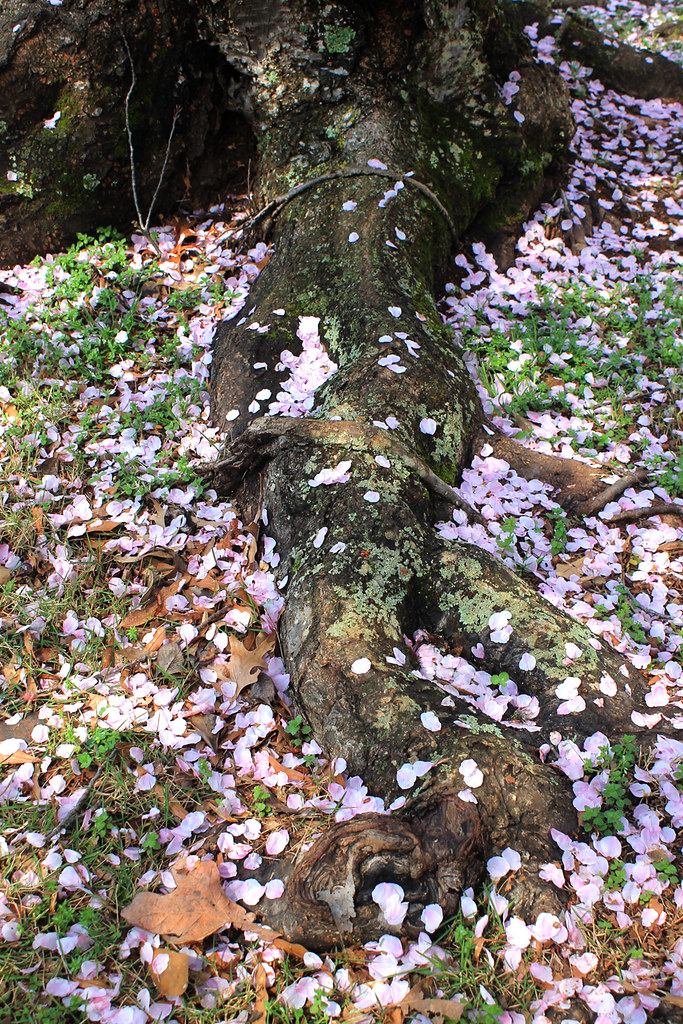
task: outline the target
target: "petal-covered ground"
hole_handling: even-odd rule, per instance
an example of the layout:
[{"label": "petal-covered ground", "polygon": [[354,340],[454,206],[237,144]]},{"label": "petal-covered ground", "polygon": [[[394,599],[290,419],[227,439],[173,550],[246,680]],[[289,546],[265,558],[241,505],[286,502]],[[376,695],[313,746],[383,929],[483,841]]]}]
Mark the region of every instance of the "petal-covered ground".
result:
[{"label": "petal-covered ground", "polygon": [[[418,943],[392,937],[324,959],[258,929],[249,915],[261,900],[279,899],[283,884],[256,878],[264,857],[292,856],[330,822],[386,808],[339,760],[329,764],[288,709],[287,676],[274,644],[283,595],[272,572],[279,562],[264,510],[259,523],[241,523],[229,503],[204,487],[195,467],[216,457],[224,438],[210,421],[206,388],[215,325],[249,304],[249,287],[270,256],[266,247],[242,245],[246,196],[204,214],[180,217],[156,233],[161,259],[142,235],[125,241],[107,230],[63,253],[0,273],[0,453],[3,530],[0,545],[0,735],[3,883],[0,1006],[15,1021],[83,1019],[118,1024],[164,1021],[418,1020],[455,1014],[454,998],[472,1020],[544,1024],[549,1007],[570,1015],[570,999],[578,999],[599,1022],[644,1022],[659,1004],[683,1006],[683,742],[662,739],[645,762],[631,742],[595,735],[579,750],[558,731],[538,753],[572,779],[584,834],[581,842],[553,830],[558,857],[543,868],[549,881],[573,893],[564,921],[546,913],[524,922],[505,898],[506,879],[520,868],[520,852],[505,848],[490,860],[487,892],[464,894],[459,919],[445,922],[439,906],[428,907]],[[649,713],[636,720],[655,729],[663,715],[682,730],[683,422],[683,106],[615,95],[578,65],[562,64],[578,125],[565,187],[524,226],[514,265],[503,273],[480,242],[459,253],[443,308],[480,388],[488,414],[502,429],[537,450],[649,474],[647,489],[629,490],[593,519],[568,519],[544,484],[522,480],[484,447],[465,474],[460,493],[487,521],[470,526],[459,510],[436,530],[489,548],[650,676]],[[481,671],[476,647],[465,657],[438,650],[425,633],[412,638],[422,673],[443,691],[443,704],[463,696],[502,726],[532,730],[539,705],[523,689],[535,652],[523,654],[516,679]],[[258,392],[252,412],[295,417],[312,412],[317,389],[336,368],[320,342],[315,309],[300,326],[301,353],[281,353],[289,376],[280,393]],[[674,6],[610,2],[587,10],[606,31],[680,57],[680,23]],[[408,908],[401,888],[387,879],[372,894],[390,926],[399,926]],[[582,651],[567,642],[561,713],[579,716],[585,706],[571,668]],[[145,930],[121,912],[145,892],[159,894]],[[462,799],[474,801],[483,774],[472,759],[461,764]],[[206,875],[206,902],[183,900],[184,880],[193,869]],[[419,761],[398,771],[406,793],[430,767]],[[506,644],[510,629],[504,610],[491,620],[492,639]],[[552,42],[529,30],[539,61],[554,61]],[[343,462],[310,486],[343,483],[348,466]],[[515,107],[514,72],[502,94]],[[428,713],[423,728],[439,731],[439,715]],[[606,677],[604,701],[616,685]]]}]

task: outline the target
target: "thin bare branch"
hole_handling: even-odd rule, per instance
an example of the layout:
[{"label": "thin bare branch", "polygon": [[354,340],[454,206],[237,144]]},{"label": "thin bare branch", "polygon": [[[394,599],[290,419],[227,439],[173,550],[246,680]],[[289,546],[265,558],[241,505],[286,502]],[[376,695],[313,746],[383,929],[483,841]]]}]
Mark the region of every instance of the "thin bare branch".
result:
[{"label": "thin bare branch", "polygon": [[126,37],[122,32],[122,36],[131,69],[131,83],[125,99],[125,121],[128,140],[130,158],[132,191],[139,227],[142,232],[155,249],[157,256],[161,257],[162,253],[156,241],[151,234],[149,226],[152,215],[165,175],[170,155],[171,146],[177,122],[180,116],[181,110],[180,106],[175,108],[171,127],[167,143],[164,160],[155,190],[145,218],[143,218],[138,195],[133,138],[130,117],[130,100],[136,85],[137,78],[130,48]]}]

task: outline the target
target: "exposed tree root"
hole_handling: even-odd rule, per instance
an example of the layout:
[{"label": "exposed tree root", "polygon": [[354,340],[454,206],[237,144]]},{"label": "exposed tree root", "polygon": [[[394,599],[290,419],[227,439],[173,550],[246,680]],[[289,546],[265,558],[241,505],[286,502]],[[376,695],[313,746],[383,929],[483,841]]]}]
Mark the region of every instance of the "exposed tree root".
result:
[{"label": "exposed tree root", "polygon": [[433,495],[447,504],[465,511],[469,521],[486,525],[486,519],[475,510],[451,487],[433,472],[425,462],[410,452],[387,432],[355,421],[303,419],[262,418],[251,422],[244,433],[230,445],[226,455],[215,462],[199,468],[200,474],[206,476],[216,485],[228,491],[236,486],[245,476],[271,457],[285,438],[296,444],[298,437],[302,443],[316,439],[339,447],[343,452],[370,449],[375,453],[400,459],[407,469],[426,485]]},{"label": "exposed tree root", "polygon": [[390,880],[401,884],[410,906],[400,931],[414,939],[424,928],[419,918],[425,906],[439,902],[447,916],[457,911],[461,890],[481,881],[485,848],[480,819],[475,809],[451,795],[421,807],[418,800],[407,817],[368,814],[333,826],[297,861],[287,882],[285,897],[276,903],[268,915],[269,922],[290,936],[314,949],[326,949],[337,937],[365,941],[377,936],[378,906],[372,902],[372,891],[379,882]]},{"label": "exposed tree root", "polygon": [[[526,0],[518,5],[519,15],[526,23],[539,22],[541,34],[554,33],[561,57],[569,61],[575,60],[592,69],[606,88],[645,99],[661,99],[671,102],[683,102],[683,69],[679,63],[654,52],[636,48],[615,39],[612,45],[606,46],[604,42],[604,31],[586,18],[574,13],[571,8],[580,7],[580,0],[562,0],[557,4],[549,5],[541,0]],[[560,25],[554,22],[553,6],[565,9],[565,15]],[[603,6],[602,0],[596,6]]]},{"label": "exposed tree root", "polygon": [[584,516],[592,516],[599,512],[609,503],[625,492],[629,488],[647,483],[648,476],[646,470],[639,470],[633,473],[624,475],[593,498],[583,504],[581,511]]},{"label": "exposed tree root", "polygon": [[[614,738],[627,731],[645,734],[632,723],[631,712],[642,707],[646,681],[613,651],[538,595],[535,590],[486,552],[460,542],[443,543],[433,530],[435,492],[413,458],[386,432],[357,422],[262,419],[252,423],[216,467],[214,482],[232,491],[243,477],[249,458],[260,468],[259,489],[282,553],[281,574],[288,575],[287,606],[280,627],[281,648],[290,670],[292,695],[324,750],[346,760],[349,770],[388,801],[402,794],[396,773],[404,762],[426,761],[434,765],[420,783],[424,792],[393,817],[370,816],[333,826],[290,868],[284,898],[259,907],[268,924],[319,950],[345,940],[363,941],[389,931],[413,934],[425,905],[437,901],[451,914],[463,885],[475,883],[487,858],[508,845],[520,852],[523,863],[506,892],[523,914],[562,910],[562,894],[539,878],[540,866],[557,855],[548,834],[548,822],[568,832],[576,827],[570,783],[538,759],[538,746],[558,731],[579,741],[599,730]],[[536,719],[509,725],[496,723],[465,694],[448,698],[434,683],[413,674],[417,664],[403,637],[425,627],[440,641],[466,650],[480,644],[482,666],[492,672],[507,671],[540,706]],[[398,881],[410,903],[410,915],[400,927],[388,924],[370,894],[379,881]],[[351,482],[312,488],[306,481],[344,456],[351,462]],[[458,767],[473,759],[484,775],[473,806],[457,796],[466,787]],[[579,677],[584,708],[566,712],[556,690],[570,675]],[[507,608],[513,633],[506,643],[497,642],[489,625],[490,615]],[[393,471],[390,493],[374,458],[379,452],[391,458]],[[361,496],[367,487],[382,492],[384,517]],[[421,715],[433,711],[443,726],[438,734],[424,729]],[[524,652],[534,652],[536,667],[520,674],[519,661]],[[328,528],[324,549],[313,549],[310,541],[324,525]],[[565,649],[568,640],[580,647],[581,658],[569,664]],[[399,648],[406,665],[386,661]],[[341,542],[346,548],[330,557],[328,548]],[[352,669],[360,659],[367,659],[368,670]],[[253,492],[246,476],[245,500]],[[333,378],[326,387],[344,386]]]},{"label": "exposed tree root", "polygon": [[[551,480],[574,509],[605,494],[599,469],[529,452],[511,440],[481,432],[482,413],[455,348],[441,343],[436,315],[411,325],[411,338],[420,345],[419,357],[403,377],[378,364],[375,328],[347,360],[338,349],[339,369],[318,392],[319,411],[309,419],[252,417],[218,463],[205,469],[213,486],[235,495],[249,516],[268,509],[268,533],[276,539],[287,603],[279,625],[281,649],[291,676],[291,695],[326,754],[345,758],[349,771],[388,802],[418,792],[397,815],[342,823],[322,835],[301,860],[289,866],[284,898],[258,906],[269,924],[317,949],[378,936],[387,931],[412,934],[426,903],[439,901],[447,914],[456,904],[459,887],[479,877],[485,860],[508,845],[520,852],[523,867],[510,879],[508,894],[523,915],[562,910],[563,893],[539,877],[540,865],[557,857],[548,824],[570,833],[577,827],[570,782],[538,758],[539,746],[561,736],[580,742],[599,730],[612,739],[631,731],[647,746],[650,735],[631,720],[632,711],[643,711],[647,682],[620,656],[555,607],[490,554],[462,542],[443,542],[434,529],[440,505],[455,498],[444,477],[457,479],[473,447],[468,439],[489,439],[497,455],[531,475]],[[480,665],[491,673],[508,672],[522,691],[539,702],[535,718],[499,723],[463,691],[449,694],[416,672],[419,663],[404,639],[425,628],[439,644],[482,655]],[[406,924],[390,926],[370,894],[379,881],[399,881],[411,905]],[[286,253],[277,252],[254,289],[255,313],[285,304],[277,293],[287,273]],[[252,359],[253,332],[233,328],[222,336],[220,363]],[[347,315],[343,303],[336,306],[341,332],[348,314],[368,323],[383,316],[371,293],[360,293]],[[218,377],[221,400],[245,407],[258,384]],[[474,804],[462,802],[464,761],[475,761],[484,776]],[[283,316],[273,337],[258,336],[272,353],[295,336],[296,317]],[[419,760],[433,766],[407,791],[399,786],[398,770]],[[348,479],[328,487],[316,479],[341,461],[349,462]],[[503,643],[489,624],[492,614],[508,610],[512,635]],[[427,408],[440,428],[427,438],[418,428]],[[372,420],[393,411],[398,425],[395,430],[378,429]],[[423,837],[438,834],[439,862],[431,858]],[[428,711],[438,716],[441,731],[427,731],[421,717]],[[534,653],[535,668],[523,673],[518,664],[523,653]],[[566,679],[578,678],[575,703],[567,702]],[[574,662],[567,658],[565,644],[570,641],[582,652]]]},{"label": "exposed tree root", "polygon": [[538,479],[550,484],[554,490],[553,497],[566,510],[585,516],[594,515],[630,487],[644,484],[647,480],[647,473],[643,470],[624,475],[610,485],[605,485],[603,478],[611,472],[605,467],[596,467],[571,459],[565,459],[530,450],[495,428],[491,435],[482,428],[472,449],[474,454],[486,442],[492,447],[494,456],[504,461],[520,476],[527,480]]},{"label": "exposed tree root", "polygon": [[609,518],[606,522],[613,524],[619,524],[623,525],[640,522],[644,519],[667,516],[675,516],[683,519],[683,505],[669,502],[664,502],[645,507],[635,508],[623,511]]},{"label": "exposed tree root", "polygon": [[[599,730],[613,738],[630,731],[650,741],[630,716],[642,707],[647,681],[584,627],[556,609],[494,557],[466,543],[443,541],[433,526],[445,501],[478,518],[451,490],[483,440],[522,475],[549,480],[565,507],[578,511],[609,500],[600,469],[530,452],[502,435],[487,435],[477,389],[433,301],[436,268],[448,252],[452,236],[431,197],[399,183],[383,197],[374,175],[332,178],[327,162],[323,179],[281,210],[277,250],[251,291],[249,312],[217,332],[211,384],[214,419],[230,426],[232,442],[221,461],[206,470],[214,486],[234,494],[248,516],[264,511],[281,559],[276,572],[287,601],[277,629],[294,703],[326,755],[340,757],[386,805],[407,794],[408,802],[393,816],[371,815],[331,826],[289,870],[284,897],[258,908],[272,925],[318,949],[393,932],[415,934],[424,905],[437,901],[451,914],[462,888],[482,877],[486,859],[510,845],[523,861],[505,891],[525,917],[562,908],[563,894],[539,875],[541,864],[558,857],[549,826],[571,833],[577,826],[570,781],[539,756],[561,737],[579,742]],[[414,166],[417,179],[428,182],[458,230],[472,221],[470,178],[465,189],[460,145],[443,152],[435,178],[432,140],[421,134],[427,108],[442,137],[469,131],[464,147],[478,152],[487,146],[487,124],[497,136],[506,110],[477,109],[481,96],[499,96],[481,46],[502,47],[506,24],[502,7],[494,28],[446,22],[456,8],[434,3],[424,14],[428,32],[415,59],[420,95],[378,105],[371,63],[350,65],[344,85],[362,113],[344,129],[328,101],[310,109],[303,143],[300,112],[283,89],[256,100],[269,133],[264,178],[274,196],[301,179],[302,148],[314,168],[321,139],[339,136],[339,168],[361,166],[378,154],[389,167]],[[507,671],[538,713],[505,721],[492,689],[490,704],[453,685],[447,692],[421,672],[411,639],[420,628],[493,672]],[[319,317],[321,340],[338,369],[316,393],[317,408],[310,420],[264,417],[260,405],[283,385],[282,350],[299,351],[299,317]],[[571,133],[566,94],[558,76],[528,62],[521,64],[528,94],[521,151],[548,153]],[[380,881],[399,881],[411,906],[403,925],[389,924],[371,895]],[[461,81],[469,81],[475,63],[478,77],[463,127]],[[499,171],[512,152],[498,140],[489,157]],[[492,615],[507,611],[510,631],[492,626]],[[457,41],[447,57],[437,29]],[[531,672],[519,668],[524,652],[537,659]],[[279,46],[270,51],[274,69],[285,53]],[[581,651],[573,661],[567,655],[568,640]],[[402,54],[400,73],[414,54]]]}]

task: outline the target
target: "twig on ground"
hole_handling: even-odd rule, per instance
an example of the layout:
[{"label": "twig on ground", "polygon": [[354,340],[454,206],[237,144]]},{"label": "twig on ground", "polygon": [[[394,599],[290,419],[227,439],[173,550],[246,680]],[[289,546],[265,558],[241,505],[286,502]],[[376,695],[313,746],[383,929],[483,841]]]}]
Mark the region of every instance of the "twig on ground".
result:
[{"label": "twig on ground", "polygon": [[48,843],[63,831],[68,830],[81,812],[85,807],[92,793],[94,787],[104,768],[104,764],[101,764],[74,806],[69,811],[62,821],[55,826],[45,838]]},{"label": "twig on ground", "polygon": [[128,140],[131,171],[131,182],[133,198],[138,220],[138,227],[153,247],[158,257],[163,256],[157,242],[153,237],[149,229],[149,225],[154,208],[167,168],[172,140],[181,111],[180,107],[175,108],[166,148],[164,160],[156,187],[145,218],[143,218],[138,194],[133,139],[130,118],[130,100],[136,85],[137,78],[130,48],[126,37],[122,32],[122,36],[131,69],[131,83],[125,99],[125,122]]}]

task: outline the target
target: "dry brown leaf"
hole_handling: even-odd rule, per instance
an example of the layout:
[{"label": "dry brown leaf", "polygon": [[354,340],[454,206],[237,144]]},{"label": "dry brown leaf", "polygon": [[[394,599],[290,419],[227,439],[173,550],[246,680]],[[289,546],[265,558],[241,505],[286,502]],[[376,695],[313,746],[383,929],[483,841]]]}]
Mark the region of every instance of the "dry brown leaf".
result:
[{"label": "dry brown leaf", "polygon": [[110,980],[105,978],[105,979],[98,978],[92,979],[81,979],[76,975],[72,975],[71,980],[77,982],[79,987],[84,988],[111,988],[112,984]]},{"label": "dry brown leaf", "polygon": [[671,1005],[679,1007],[683,1007],[683,997],[672,994],[667,994],[662,997],[662,1001]]},{"label": "dry brown leaf", "polygon": [[166,998],[174,998],[183,994],[187,988],[189,975],[189,958],[187,954],[162,947],[155,952],[155,958],[160,954],[164,954],[169,957],[167,966],[162,972],[158,973],[150,965],[150,974],[159,993]]},{"label": "dry brown leaf", "polygon": [[149,515],[149,522],[159,526],[163,529],[166,525],[166,517],[164,508],[157,499],[153,498],[151,500],[154,507],[154,512]]},{"label": "dry brown leaf", "polygon": [[19,676],[19,665],[14,657],[10,662],[4,664],[2,670],[5,680],[10,684],[14,682]]},{"label": "dry brown leaf", "polygon": [[148,656],[143,646],[129,646],[115,651],[115,662],[117,666],[145,660]]},{"label": "dry brown leaf", "polygon": [[254,650],[248,651],[245,647],[243,642],[233,635],[230,636],[229,643],[231,656],[228,665],[228,671],[230,676],[236,684],[237,688],[236,695],[240,693],[243,689],[257,681],[259,672],[267,667],[265,657],[271,654],[274,649],[276,641],[276,634],[264,634],[264,638]]},{"label": "dry brown leaf", "polygon": [[220,579],[213,568],[200,579],[193,576],[189,578],[189,582],[187,586],[187,591],[198,595],[208,591],[216,593],[224,589],[225,584]]},{"label": "dry brown leaf", "polygon": [[152,617],[165,611],[165,602],[167,597],[175,595],[183,584],[183,577],[158,590],[153,598],[127,615],[120,624],[121,628],[125,629],[142,626],[148,622]]},{"label": "dry brown leaf", "polygon": [[256,558],[258,546],[258,524],[252,523],[241,531],[248,538],[245,552],[247,559],[245,570],[246,575],[253,573],[256,568]]},{"label": "dry brown leaf", "polygon": [[28,752],[28,751],[19,750],[7,755],[0,755],[0,764],[5,765],[18,765],[28,763],[36,763],[39,759]]},{"label": "dry brown leaf", "polygon": [[188,725],[191,729],[196,730],[206,743],[216,751],[218,746],[219,737],[220,733],[214,731],[218,718],[217,714],[200,714],[188,716],[187,721]]},{"label": "dry brown leaf", "polygon": [[178,821],[182,821],[186,817],[189,812],[176,800],[172,799],[168,799],[168,792],[161,786],[156,783],[152,791],[158,800],[162,801],[169,811]]},{"label": "dry brown leaf", "polygon": [[122,523],[117,521],[96,519],[88,523],[86,527],[86,531],[88,534],[96,532],[110,532],[123,525]]},{"label": "dry brown leaf", "polygon": [[11,571],[4,566],[0,566],[0,585],[3,585],[8,582],[11,578]]},{"label": "dry brown leaf", "polygon": [[145,645],[144,649],[146,653],[155,653],[161,648],[166,638],[166,626],[162,624],[158,626],[149,642]]},{"label": "dry brown leaf", "polygon": [[284,766],[281,762],[269,754],[269,763],[276,771],[284,773],[291,782],[304,782],[309,777],[295,769]]},{"label": "dry brown leaf", "polygon": [[303,961],[304,957],[309,951],[302,944],[292,942],[278,937],[273,943],[277,948],[290,955],[292,955]]},{"label": "dry brown leaf", "polygon": [[38,534],[41,535],[44,533],[43,516],[43,510],[42,506],[34,506],[30,510],[34,525]]},{"label": "dry brown leaf", "polygon": [[182,672],[184,668],[184,663],[183,654],[177,642],[170,642],[159,649],[156,660],[156,663],[162,671],[172,675]]},{"label": "dry brown leaf", "polygon": [[564,579],[569,579],[574,575],[581,577],[584,569],[585,556],[583,555],[569,562],[558,562],[555,568],[557,576]]},{"label": "dry brown leaf", "polygon": [[179,578],[160,590],[157,596],[157,604],[158,602],[160,612],[165,612],[165,602],[167,598],[177,594],[189,577],[186,575]]},{"label": "dry brown leaf", "polygon": [[190,873],[184,865],[177,865],[171,870],[178,887],[168,894],[138,893],[128,907],[123,909],[122,916],[131,926],[143,928],[180,945],[200,941],[218,931],[229,923],[243,930],[253,932],[271,942],[278,937],[276,932],[256,924],[253,916],[226,896],[222,887],[216,863],[212,861],[200,861]]},{"label": "dry brown leaf", "polygon": [[259,963],[255,970],[253,979],[255,994],[255,998],[254,1007],[250,1019],[251,1024],[266,1024],[267,1018],[267,1002],[268,998],[267,987],[267,977],[265,969],[263,965]]},{"label": "dry brown leaf", "polygon": [[429,998],[421,999],[417,998],[404,1000],[401,1005],[413,1010],[426,1014],[432,1013],[438,1014],[447,1020],[452,1020],[456,1021],[460,1020],[465,1009],[466,1005],[456,1000],[443,999],[437,998]]},{"label": "dry brown leaf", "polygon": [[120,628],[127,629],[144,625],[157,611],[157,600],[137,608],[124,618],[120,624]]}]

